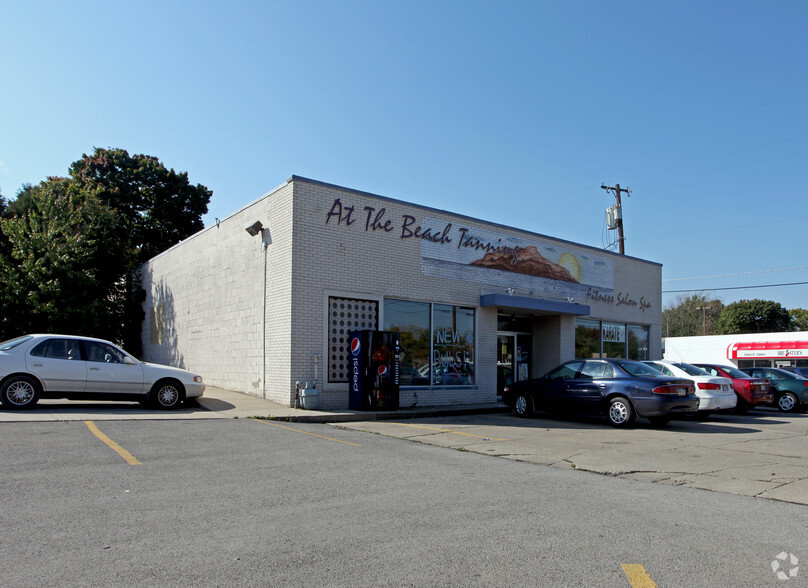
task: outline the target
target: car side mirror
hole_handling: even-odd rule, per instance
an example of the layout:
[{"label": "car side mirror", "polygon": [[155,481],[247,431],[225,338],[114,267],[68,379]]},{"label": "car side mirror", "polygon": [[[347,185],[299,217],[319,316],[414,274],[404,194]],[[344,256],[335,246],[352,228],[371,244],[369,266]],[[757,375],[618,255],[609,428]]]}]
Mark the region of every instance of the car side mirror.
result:
[{"label": "car side mirror", "polygon": [[124,360],[124,364],[131,365],[136,365],[136,362],[129,357],[125,355]]}]

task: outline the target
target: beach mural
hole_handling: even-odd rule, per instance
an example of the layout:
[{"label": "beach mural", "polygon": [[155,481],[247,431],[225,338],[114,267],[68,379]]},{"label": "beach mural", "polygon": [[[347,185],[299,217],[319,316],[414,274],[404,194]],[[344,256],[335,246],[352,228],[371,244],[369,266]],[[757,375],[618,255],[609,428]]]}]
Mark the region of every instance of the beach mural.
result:
[{"label": "beach mural", "polygon": [[599,302],[648,307],[648,302],[631,300],[628,294],[623,295],[614,293],[614,264],[610,258],[592,253],[583,248],[568,247],[540,238],[519,238],[502,234],[494,230],[474,229],[435,218],[420,218],[407,214],[396,217],[387,214],[386,208],[360,207],[336,198],[325,216],[325,223],[370,233],[387,234],[404,242],[421,242],[421,270],[427,276],[462,280],[485,284],[519,295],[536,297],[547,296],[583,303]]},{"label": "beach mural", "polygon": [[[452,227],[452,247],[439,240],[423,239],[421,247],[422,270],[425,275],[478,282],[515,290],[518,295],[551,295],[574,299],[585,304],[587,299],[613,297],[614,285],[614,266],[612,260],[590,253],[561,246],[551,242],[521,239],[486,230]],[[441,227],[446,223],[439,220],[427,218],[422,221],[422,227]]]}]

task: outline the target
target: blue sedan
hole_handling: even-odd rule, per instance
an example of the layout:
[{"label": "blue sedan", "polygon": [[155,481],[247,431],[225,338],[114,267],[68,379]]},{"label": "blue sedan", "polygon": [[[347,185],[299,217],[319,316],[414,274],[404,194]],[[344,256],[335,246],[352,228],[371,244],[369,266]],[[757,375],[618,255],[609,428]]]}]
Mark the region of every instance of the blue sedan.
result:
[{"label": "blue sedan", "polygon": [[693,382],[687,379],[666,376],[639,361],[620,359],[589,359],[569,361],[551,370],[540,378],[518,381],[506,387],[503,394],[505,404],[512,407],[518,416],[529,416],[535,411],[540,411],[606,414],[611,424],[616,427],[630,426],[637,416],[648,418],[654,425],[664,425],[677,414],[690,414],[698,411],[699,399],[696,395]]}]

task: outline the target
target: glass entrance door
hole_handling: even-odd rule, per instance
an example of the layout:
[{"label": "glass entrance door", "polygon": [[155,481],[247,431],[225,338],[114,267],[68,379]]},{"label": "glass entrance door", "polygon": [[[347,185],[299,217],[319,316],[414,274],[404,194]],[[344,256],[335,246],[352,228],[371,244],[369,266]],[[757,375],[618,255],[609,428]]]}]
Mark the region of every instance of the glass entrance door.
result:
[{"label": "glass entrance door", "polygon": [[505,387],[514,382],[514,365],[515,335],[509,335],[499,334],[497,338],[497,396],[501,396]]},{"label": "glass entrance door", "polygon": [[497,340],[497,396],[501,396],[504,388],[514,382],[530,378],[532,373],[531,359],[532,355],[532,336],[527,334],[507,333],[498,333]]}]

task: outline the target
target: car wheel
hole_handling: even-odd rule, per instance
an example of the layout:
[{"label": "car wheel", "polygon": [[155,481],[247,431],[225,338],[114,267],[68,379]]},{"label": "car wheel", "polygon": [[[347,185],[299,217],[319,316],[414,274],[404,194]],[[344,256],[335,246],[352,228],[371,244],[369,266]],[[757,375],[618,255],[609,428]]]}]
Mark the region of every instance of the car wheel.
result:
[{"label": "car wheel", "polygon": [[10,378],[5,382],[0,390],[0,402],[7,408],[11,410],[27,409],[32,407],[38,402],[40,394],[39,385],[35,379],[27,376],[15,376]]},{"label": "car wheel", "polygon": [[744,414],[749,411],[751,407],[749,403],[744,399],[739,397],[736,406],[734,410],[736,414]]},{"label": "car wheel", "polygon": [[610,400],[607,413],[610,423],[616,427],[626,427],[631,425],[635,418],[635,412],[632,405],[626,397],[615,397]]},{"label": "car wheel", "polygon": [[180,383],[171,380],[167,381],[156,382],[149,395],[149,404],[154,408],[166,410],[176,408],[182,403],[184,396],[184,391]]},{"label": "car wheel", "polygon": [[527,417],[533,414],[532,400],[529,395],[520,393],[516,396],[514,404],[514,412],[521,417]]},{"label": "car wheel", "polygon": [[798,402],[796,396],[789,392],[784,393],[778,398],[777,403],[778,409],[782,412],[794,412],[797,410]]},{"label": "car wheel", "polygon": [[672,419],[672,417],[667,415],[657,416],[648,417],[648,419],[652,425],[657,426],[664,426],[668,424]]}]

